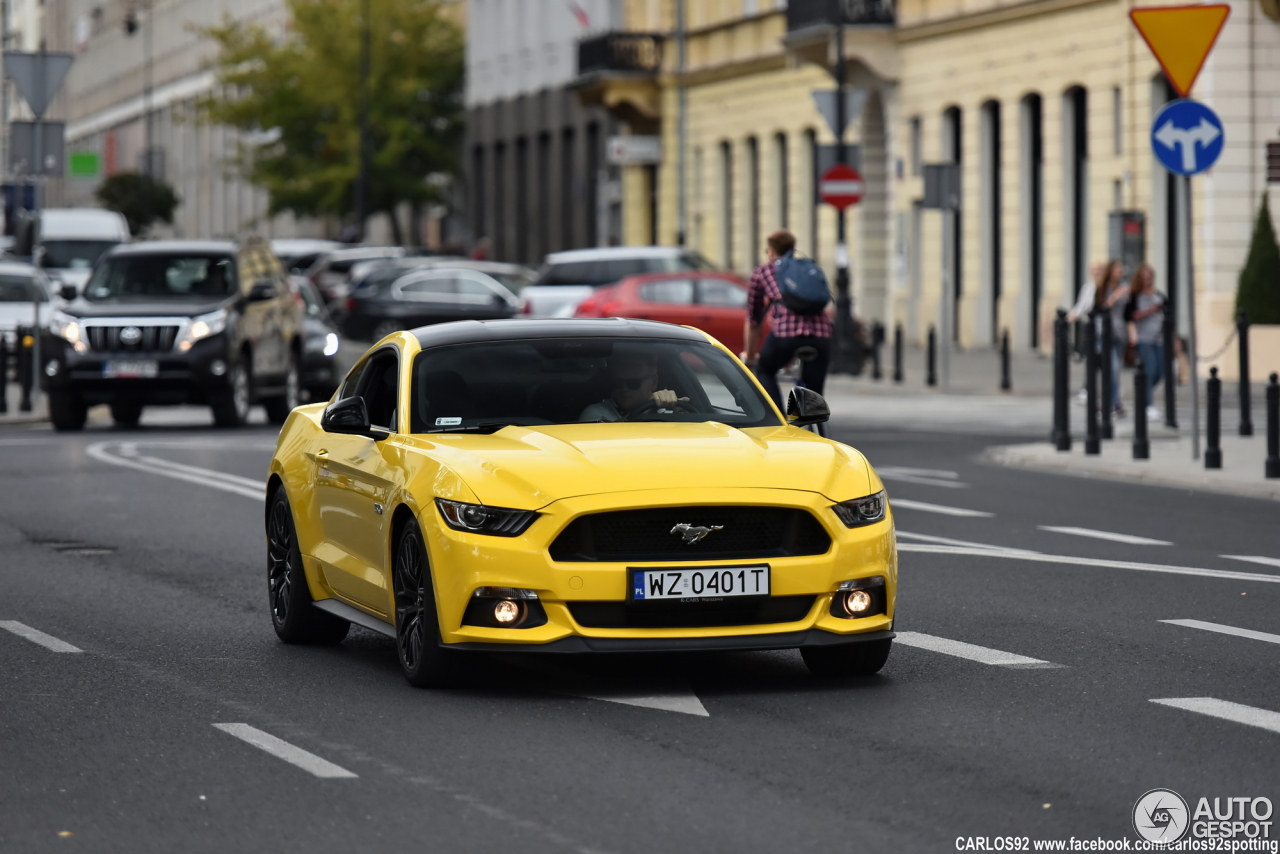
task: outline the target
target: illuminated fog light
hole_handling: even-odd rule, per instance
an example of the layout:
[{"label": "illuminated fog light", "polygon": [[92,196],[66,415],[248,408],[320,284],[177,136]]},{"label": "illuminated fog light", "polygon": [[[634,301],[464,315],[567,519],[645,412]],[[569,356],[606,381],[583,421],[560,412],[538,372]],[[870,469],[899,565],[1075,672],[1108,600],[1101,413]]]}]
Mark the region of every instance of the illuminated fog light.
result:
[{"label": "illuminated fog light", "polygon": [[504,599],[497,602],[494,606],[494,618],[498,623],[505,624],[510,624],[515,622],[518,618],[520,614],[520,607],[516,602]]},{"label": "illuminated fog light", "polygon": [[872,606],[872,597],[867,591],[859,589],[848,592],[845,597],[844,606],[849,613],[855,615],[867,612]]},{"label": "illuminated fog light", "polygon": [[216,359],[210,365],[210,372],[215,376],[224,376],[228,368],[226,362],[220,359]]},{"label": "illuminated fog light", "polygon": [[59,362],[55,360],[50,360],[45,367],[45,372],[47,376],[52,377],[56,376],[59,372],[60,368]]}]

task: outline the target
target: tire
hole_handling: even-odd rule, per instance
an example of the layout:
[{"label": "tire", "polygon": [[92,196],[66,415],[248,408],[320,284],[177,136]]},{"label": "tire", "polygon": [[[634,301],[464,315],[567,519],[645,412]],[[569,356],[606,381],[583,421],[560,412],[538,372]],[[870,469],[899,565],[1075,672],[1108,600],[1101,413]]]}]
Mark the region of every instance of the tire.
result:
[{"label": "tire", "polygon": [[75,392],[58,391],[49,393],[48,402],[50,419],[55,429],[60,432],[73,431],[78,431],[83,428],[87,418],[87,407]]},{"label": "tire", "polygon": [[805,663],[813,675],[828,677],[870,676],[879,672],[886,662],[891,650],[892,639],[886,639],[834,646],[814,647],[801,647],[800,652]]},{"label": "tire", "polygon": [[399,331],[403,328],[402,324],[391,320],[381,320],[373,328],[372,337],[372,341],[376,343],[386,336]]},{"label": "tire", "polygon": [[231,373],[227,388],[218,392],[211,404],[214,420],[218,427],[240,427],[248,421],[252,398],[252,379],[244,359],[233,363],[230,369]]},{"label": "tire", "polygon": [[296,357],[291,354],[285,377],[285,390],[283,394],[264,399],[263,404],[269,421],[274,424],[283,424],[293,409],[300,405],[300,386],[299,371]]},{"label": "tire", "polygon": [[109,404],[113,421],[116,427],[128,429],[137,428],[143,409],[142,403],[128,401],[120,401]]},{"label": "tire", "polygon": [[441,647],[438,620],[429,564],[418,522],[411,520],[404,525],[397,540],[394,556],[393,578],[398,658],[406,679],[416,688],[440,688],[451,687],[459,682],[462,671],[457,652]]},{"label": "tire", "polygon": [[289,501],[283,487],[278,487],[271,498],[267,524],[268,553],[267,558],[268,601],[274,630],[281,641],[292,644],[335,644],[341,642],[349,631],[350,623],[313,607],[313,601],[308,587]]}]

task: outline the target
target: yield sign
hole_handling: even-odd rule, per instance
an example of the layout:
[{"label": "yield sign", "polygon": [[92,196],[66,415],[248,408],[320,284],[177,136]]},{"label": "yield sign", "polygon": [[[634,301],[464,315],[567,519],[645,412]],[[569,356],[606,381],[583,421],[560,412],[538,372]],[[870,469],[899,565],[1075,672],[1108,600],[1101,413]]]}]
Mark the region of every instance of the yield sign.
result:
[{"label": "yield sign", "polygon": [[1230,12],[1230,6],[1223,4],[1197,6],[1161,7],[1136,8],[1130,11],[1130,17],[1163,69],[1167,79],[1181,97],[1187,97]]},{"label": "yield sign", "polygon": [[836,164],[825,173],[820,180],[818,189],[822,201],[842,210],[859,202],[864,194],[864,183],[860,174],[848,164]]},{"label": "yield sign", "polygon": [[12,80],[36,117],[41,118],[60,88],[65,77],[74,60],[74,56],[69,53],[25,53],[5,52],[3,59],[3,66],[6,76]]}]

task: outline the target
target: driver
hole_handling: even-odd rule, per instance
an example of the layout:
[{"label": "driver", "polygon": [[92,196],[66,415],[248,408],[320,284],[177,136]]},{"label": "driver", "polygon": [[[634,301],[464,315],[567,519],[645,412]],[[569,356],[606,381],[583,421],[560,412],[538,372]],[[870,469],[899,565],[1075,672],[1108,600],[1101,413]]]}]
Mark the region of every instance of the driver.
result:
[{"label": "driver", "polygon": [[609,361],[609,377],[612,391],[608,397],[585,408],[578,419],[582,422],[613,421],[624,420],[651,402],[658,408],[670,408],[680,401],[687,401],[689,398],[678,398],[675,392],[667,389],[659,390],[656,360],[653,356],[637,354],[626,354],[613,356]]}]

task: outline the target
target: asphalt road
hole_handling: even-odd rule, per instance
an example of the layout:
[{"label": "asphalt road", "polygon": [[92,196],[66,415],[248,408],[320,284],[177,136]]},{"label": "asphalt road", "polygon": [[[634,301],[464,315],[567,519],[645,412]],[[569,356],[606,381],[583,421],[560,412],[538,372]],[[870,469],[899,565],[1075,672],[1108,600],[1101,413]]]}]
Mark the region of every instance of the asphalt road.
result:
[{"label": "asphalt road", "polygon": [[[1279,801],[1280,717],[1280,530],[1275,503],[997,468],[979,461],[980,450],[1002,437],[832,432],[865,451],[883,474],[895,506],[902,551],[897,644],[881,676],[839,681],[812,678],[795,652],[641,656],[549,662],[478,656],[472,685],[438,693],[411,689],[399,674],[391,641],[358,628],[337,648],[291,648],[276,641],[267,615],[260,487],[275,435],[266,425],[230,432],[210,429],[202,413],[181,413],[131,433],[96,426],[77,436],[37,429],[0,431],[0,821],[0,851],[170,852],[395,850],[529,852],[951,851],[958,836],[1133,839],[1132,806],[1145,791],[1166,786],[1188,799],[1260,795]],[[1244,636],[1166,621],[1191,620],[1271,635]],[[1270,557],[1270,565],[1222,556]]]}]

